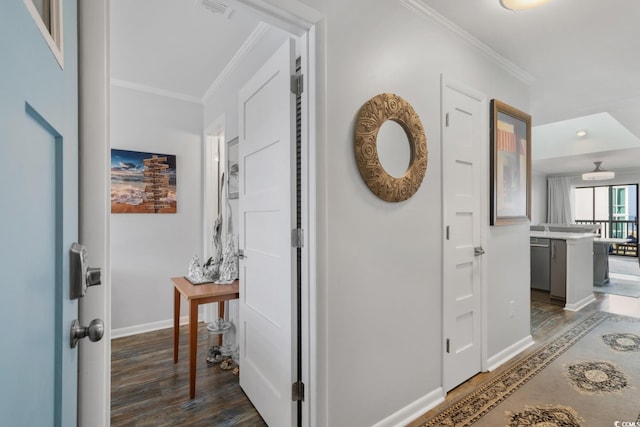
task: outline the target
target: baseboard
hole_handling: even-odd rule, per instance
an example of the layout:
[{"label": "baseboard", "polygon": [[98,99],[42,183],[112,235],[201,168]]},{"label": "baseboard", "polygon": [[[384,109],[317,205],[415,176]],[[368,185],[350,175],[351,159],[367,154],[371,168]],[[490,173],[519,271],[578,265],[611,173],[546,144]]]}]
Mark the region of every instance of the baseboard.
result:
[{"label": "baseboard", "polygon": [[388,417],[376,423],[373,427],[396,427],[405,426],[412,421],[444,401],[445,394],[443,389],[440,387],[406,406]]},{"label": "baseboard", "polygon": [[503,350],[497,354],[489,358],[487,362],[488,367],[488,371],[492,371],[496,369],[534,344],[532,336],[528,334],[528,336],[515,343]]},{"label": "baseboard", "polygon": [[595,300],[595,297],[592,292],[592,294],[575,303],[571,304],[566,304],[564,308],[565,310],[570,311],[578,311]]},{"label": "baseboard", "polygon": [[[170,328],[174,327],[173,326],[173,318],[165,320],[154,322],[116,329],[112,329],[111,334],[111,339],[121,338],[123,337]],[[189,320],[188,316],[182,316],[180,319],[180,325],[188,324]],[[199,315],[199,321],[202,321],[200,317]]]}]

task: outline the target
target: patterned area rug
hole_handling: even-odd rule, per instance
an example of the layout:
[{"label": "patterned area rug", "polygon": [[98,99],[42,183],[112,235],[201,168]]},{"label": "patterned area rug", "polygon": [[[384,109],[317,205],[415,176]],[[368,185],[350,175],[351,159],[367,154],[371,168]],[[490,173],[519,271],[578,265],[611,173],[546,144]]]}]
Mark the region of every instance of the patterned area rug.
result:
[{"label": "patterned area rug", "polygon": [[475,391],[428,419],[422,421],[421,427],[446,426],[506,426],[510,427],[527,426],[531,427],[580,426],[640,426],[640,319],[598,312],[587,319],[558,336],[496,377],[479,386]]}]

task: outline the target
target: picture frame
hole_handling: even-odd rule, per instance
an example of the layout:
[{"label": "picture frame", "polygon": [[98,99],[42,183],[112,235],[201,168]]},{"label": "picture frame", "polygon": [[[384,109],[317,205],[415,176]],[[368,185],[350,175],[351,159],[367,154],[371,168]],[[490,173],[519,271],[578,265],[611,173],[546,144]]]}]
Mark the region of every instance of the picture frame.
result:
[{"label": "picture frame", "polygon": [[238,144],[239,140],[237,137],[227,142],[227,167],[226,171],[227,177],[227,191],[228,199],[235,199],[239,198],[239,148]]},{"label": "picture frame", "polygon": [[177,160],[176,155],[118,149],[112,148],[111,153],[111,214],[137,213],[156,214],[177,214]]},{"label": "picture frame", "polygon": [[490,141],[491,148],[490,163],[490,225],[499,226],[529,222],[531,217],[531,116],[499,100],[492,99],[490,107]]}]

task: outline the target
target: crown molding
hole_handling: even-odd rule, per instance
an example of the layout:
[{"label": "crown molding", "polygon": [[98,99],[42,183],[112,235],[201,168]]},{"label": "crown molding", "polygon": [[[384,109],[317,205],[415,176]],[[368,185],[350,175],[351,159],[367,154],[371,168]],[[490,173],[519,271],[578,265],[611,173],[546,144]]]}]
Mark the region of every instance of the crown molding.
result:
[{"label": "crown molding", "polygon": [[270,25],[263,22],[260,22],[231,59],[207,90],[199,102],[205,104],[212,95],[221,87],[228,76],[232,74],[241,61],[253,48],[262,38],[271,27]]},{"label": "crown molding", "polygon": [[480,51],[487,56],[499,66],[527,85],[530,85],[535,82],[535,77],[503,56],[457,25],[443,16],[427,5],[421,0],[399,0],[399,2],[413,12],[430,19],[453,32],[468,42]]},{"label": "crown molding", "polygon": [[129,81],[111,78],[110,82],[112,86],[121,87],[141,92],[184,101],[201,105],[203,104],[202,100],[196,97],[180,93],[165,90]]}]

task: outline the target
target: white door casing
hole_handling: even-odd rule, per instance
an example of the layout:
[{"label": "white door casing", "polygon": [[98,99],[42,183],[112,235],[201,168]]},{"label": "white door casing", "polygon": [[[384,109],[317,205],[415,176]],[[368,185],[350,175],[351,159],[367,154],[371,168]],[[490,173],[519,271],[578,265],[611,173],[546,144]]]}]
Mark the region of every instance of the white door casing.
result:
[{"label": "white door casing", "polygon": [[102,285],[89,288],[85,297],[79,300],[79,317],[82,325],[87,325],[95,318],[103,319],[105,327],[103,339],[97,343],[84,340],[79,343],[78,424],[82,426],[110,426],[111,374],[111,331],[110,230],[110,97],[109,24],[110,0],[104,0],[99,2],[78,2],[78,42],[80,78],[79,93],[80,124],[79,128],[80,160],[80,212],[79,231],[81,242],[87,247],[90,266],[102,268]]},{"label": "white door casing", "polygon": [[443,147],[442,151],[443,165],[443,219],[444,223],[443,244],[443,387],[446,392],[481,371],[483,366],[483,290],[482,255],[474,254],[474,249],[482,247],[483,168],[482,160],[489,161],[483,155],[482,143],[486,143],[483,105],[485,98],[461,86],[447,83],[443,80]]},{"label": "white door casing", "polygon": [[240,169],[239,192],[239,248],[244,250],[245,258],[240,261],[239,341],[240,349],[240,385],[268,425],[285,427],[294,425],[295,407],[291,397],[291,387],[294,380],[296,357],[293,336],[295,324],[294,259],[295,251],[291,244],[291,233],[295,223],[295,166],[295,95],[289,90],[295,64],[295,48],[293,40],[288,41],[262,66],[239,92],[239,163]]}]

